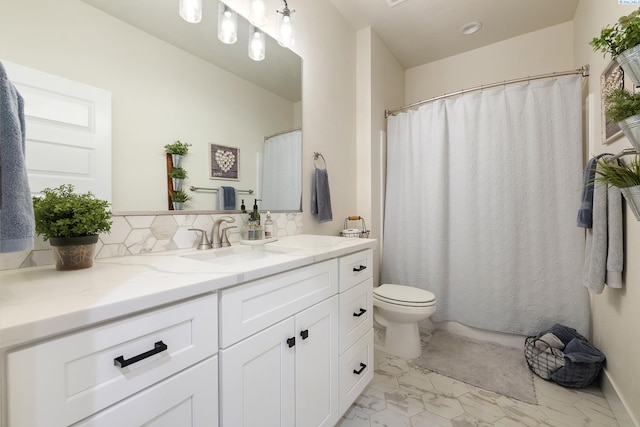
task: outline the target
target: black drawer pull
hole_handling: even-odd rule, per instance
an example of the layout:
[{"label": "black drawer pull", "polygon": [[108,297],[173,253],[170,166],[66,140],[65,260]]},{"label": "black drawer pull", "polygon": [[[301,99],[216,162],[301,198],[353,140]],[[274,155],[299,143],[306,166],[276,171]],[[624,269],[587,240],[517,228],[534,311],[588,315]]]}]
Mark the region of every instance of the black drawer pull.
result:
[{"label": "black drawer pull", "polygon": [[159,341],[154,344],[154,349],[148,351],[133,357],[127,360],[126,361],[122,355],[114,359],[114,365],[118,367],[123,368],[130,365],[152,356],[168,349],[168,346],[161,341]]},{"label": "black drawer pull", "polygon": [[295,347],[295,337],[292,337],[286,340],[287,343],[289,348],[293,347],[294,345]]},{"label": "black drawer pull", "polygon": [[367,267],[363,265],[360,265],[360,266],[356,268],[355,266],[353,269],[353,271],[356,272],[360,272],[366,269]]},{"label": "black drawer pull", "polygon": [[354,318],[355,317],[359,317],[363,315],[367,310],[363,308],[360,308],[360,309],[359,313],[353,313]]},{"label": "black drawer pull", "polygon": [[363,363],[360,363],[360,369],[358,370],[353,369],[353,373],[359,375],[366,369],[367,365]]},{"label": "black drawer pull", "polygon": [[303,340],[308,338],[309,333],[308,329],[306,330],[302,330],[300,334]]}]

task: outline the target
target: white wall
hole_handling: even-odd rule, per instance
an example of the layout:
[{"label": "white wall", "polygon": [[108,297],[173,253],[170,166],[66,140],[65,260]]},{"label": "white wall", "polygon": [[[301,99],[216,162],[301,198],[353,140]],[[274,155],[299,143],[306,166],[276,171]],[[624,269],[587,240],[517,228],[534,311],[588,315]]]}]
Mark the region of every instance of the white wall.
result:
[{"label": "white wall", "polygon": [[[294,127],[294,104],[128,25],[78,0],[9,0],[0,2],[0,58],[108,90],[113,95],[113,207],[114,211],[167,210],[167,189],[166,164],[163,145],[178,140],[194,144],[182,165],[190,174],[186,184],[207,187],[233,185],[241,189],[256,187],[255,151],[262,151],[263,135]],[[209,180],[208,142],[241,148],[240,181]],[[194,201],[188,205],[193,209],[214,209],[217,199],[213,193],[197,193]],[[248,124],[246,117],[254,117]]]},{"label": "white wall", "polygon": [[[640,336],[637,331],[640,324],[640,250],[640,224],[626,207],[625,234],[625,259],[623,276],[624,284],[622,289],[611,289],[607,287],[601,295],[592,295],[591,302],[592,307],[593,339],[596,346],[603,350],[607,357],[605,391],[611,384],[634,419],[636,426],[640,424]],[[616,153],[631,146],[624,136],[606,147],[601,142],[601,115],[599,85],[600,75],[611,59],[604,58],[602,53],[594,53],[588,42],[598,36],[603,27],[615,23],[620,16],[626,15],[637,9],[639,5],[619,5],[617,0],[581,0],[574,18],[575,59],[577,63],[588,63],[592,66],[588,84],[588,92],[594,94],[593,110],[590,114],[591,128],[588,155],[594,155],[606,152]]]}]

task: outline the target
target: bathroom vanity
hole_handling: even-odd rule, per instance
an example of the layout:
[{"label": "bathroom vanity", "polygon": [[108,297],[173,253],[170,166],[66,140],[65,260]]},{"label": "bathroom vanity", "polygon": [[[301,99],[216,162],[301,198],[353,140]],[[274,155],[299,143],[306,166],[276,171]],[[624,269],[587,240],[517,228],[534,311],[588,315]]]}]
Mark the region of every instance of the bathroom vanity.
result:
[{"label": "bathroom vanity", "polygon": [[98,260],[91,269],[59,273],[51,266],[0,272],[0,331],[2,426],[249,426],[334,426],[373,377],[372,280],[374,240],[305,235],[290,236],[265,245],[241,246],[204,251],[189,250]]}]

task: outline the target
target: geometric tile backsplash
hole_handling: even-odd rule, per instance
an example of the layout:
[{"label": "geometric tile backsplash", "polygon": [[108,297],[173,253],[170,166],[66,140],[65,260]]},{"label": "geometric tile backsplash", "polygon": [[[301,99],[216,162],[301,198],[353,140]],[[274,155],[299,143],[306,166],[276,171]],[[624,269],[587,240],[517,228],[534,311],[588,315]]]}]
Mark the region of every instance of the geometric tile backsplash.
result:
[{"label": "geometric tile backsplash", "polygon": [[[248,214],[162,214],[160,215],[116,215],[112,217],[113,223],[110,234],[100,234],[96,249],[96,259],[181,249],[195,248],[199,242],[199,233],[187,229],[196,228],[205,230],[210,239],[213,224],[216,219],[223,216],[232,216],[236,222],[229,224],[228,236],[231,243],[237,243],[243,238],[241,233],[246,229]],[[40,236],[36,236],[33,251],[0,254],[0,270],[6,270],[46,265],[52,265],[54,261],[49,242],[44,242]],[[302,233],[302,212],[271,213],[275,236],[288,236]]]}]

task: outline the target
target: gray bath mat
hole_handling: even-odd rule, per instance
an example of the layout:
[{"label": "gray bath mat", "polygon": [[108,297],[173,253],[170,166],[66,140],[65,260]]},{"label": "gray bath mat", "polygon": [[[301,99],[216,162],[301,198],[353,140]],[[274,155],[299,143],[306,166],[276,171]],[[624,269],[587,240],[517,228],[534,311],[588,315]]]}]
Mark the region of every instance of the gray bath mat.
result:
[{"label": "gray bath mat", "polygon": [[424,348],[421,357],[413,361],[415,364],[451,378],[491,391],[529,403],[537,404],[532,374],[528,368],[522,350],[490,342],[477,340],[437,330]]}]

